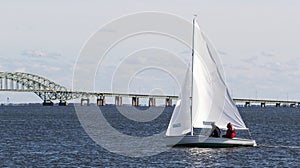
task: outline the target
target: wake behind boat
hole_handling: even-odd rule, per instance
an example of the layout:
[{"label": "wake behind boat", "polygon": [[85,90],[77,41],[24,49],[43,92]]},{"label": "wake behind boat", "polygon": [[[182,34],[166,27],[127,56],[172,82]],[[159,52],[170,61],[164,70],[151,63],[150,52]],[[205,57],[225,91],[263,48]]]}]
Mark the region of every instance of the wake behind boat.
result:
[{"label": "wake behind boat", "polygon": [[[241,117],[235,104],[230,96],[226,85],[221,75],[215,59],[217,55],[217,53],[208,41],[200,29],[194,17],[193,25],[192,61],[186,73],[185,79],[181,89],[181,93],[175,107],[167,130],[165,139],[168,146],[209,147],[225,147],[248,146],[256,146],[255,140],[251,139],[211,137],[210,136],[212,129],[212,123],[216,125],[222,129],[226,129],[226,125],[230,122],[236,130],[247,130],[249,131]],[[199,134],[194,134],[194,127],[201,130]]]}]

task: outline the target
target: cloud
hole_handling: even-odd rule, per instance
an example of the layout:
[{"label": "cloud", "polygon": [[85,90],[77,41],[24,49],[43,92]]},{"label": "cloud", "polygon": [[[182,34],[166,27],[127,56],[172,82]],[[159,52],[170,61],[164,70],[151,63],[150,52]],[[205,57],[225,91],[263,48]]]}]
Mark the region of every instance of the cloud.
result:
[{"label": "cloud", "polygon": [[250,70],[250,68],[243,66],[233,66],[227,65],[229,66],[224,66],[224,68],[229,68],[235,70],[246,70],[244,71],[249,70]]},{"label": "cloud", "polygon": [[290,76],[292,74],[296,74],[300,75],[300,63],[297,62],[299,61],[293,60],[280,60],[282,61],[271,62],[267,62],[259,65],[257,66],[263,70],[268,71],[274,74],[284,74]]},{"label": "cloud", "polygon": [[45,57],[46,55],[46,53],[40,50],[26,50],[22,51],[21,55],[31,57]]},{"label": "cloud", "polygon": [[253,56],[251,57],[246,58],[240,60],[243,62],[249,64],[255,64],[257,62],[258,58],[258,56]]},{"label": "cloud", "polygon": [[39,58],[46,58],[44,57],[51,58],[56,58],[60,56],[61,56],[61,54],[53,52],[46,52],[42,50],[23,50],[21,53],[21,55],[28,57]]},{"label": "cloud", "polygon": [[227,53],[223,51],[219,50],[217,52],[221,55],[227,55]]},{"label": "cloud", "polygon": [[48,65],[36,63],[32,63],[31,66],[32,67],[35,69],[39,69],[40,70],[54,72],[63,70],[62,69],[62,67],[60,67],[53,65]]},{"label": "cloud", "polygon": [[191,54],[191,51],[189,50],[183,50],[178,53],[180,54]]},{"label": "cloud", "polygon": [[263,52],[256,55],[258,56],[247,57],[239,61],[241,61],[238,66],[234,65],[226,65],[225,69],[229,72],[230,76],[228,76],[227,80],[230,88],[234,90],[235,94],[235,97],[251,97],[255,96],[255,92],[257,89],[260,93],[260,97],[264,98],[271,97],[275,95],[279,96],[278,98],[281,99],[280,95],[288,93],[296,95],[297,94],[293,92],[300,90],[296,84],[300,82],[300,63],[297,58],[284,57],[286,59],[276,59],[280,58],[280,54],[276,55],[272,52],[268,53],[267,52]]},{"label": "cloud", "polygon": [[103,32],[115,33],[116,31],[116,30],[104,28],[103,28],[98,31]]},{"label": "cloud", "polygon": [[16,54],[10,57],[5,56],[1,56],[0,67],[0,71],[17,72],[22,72],[34,74],[42,76],[62,85],[63,85],[71,89],[74,60],[71,60],[66,56],[63,57],[61,53],[42,50],[27,50],[19,50],[12,54],[5,54],[10,55]]},{"label": "cloud", "polygon": [[26,68],[24,67],[20,67],[16,69],[16,72],[26,72]]},{"label": "cloud", "polygon": [[274,53],[263,51],[261,53],[262,56],[269,57],[274,57],[275,56]]}]

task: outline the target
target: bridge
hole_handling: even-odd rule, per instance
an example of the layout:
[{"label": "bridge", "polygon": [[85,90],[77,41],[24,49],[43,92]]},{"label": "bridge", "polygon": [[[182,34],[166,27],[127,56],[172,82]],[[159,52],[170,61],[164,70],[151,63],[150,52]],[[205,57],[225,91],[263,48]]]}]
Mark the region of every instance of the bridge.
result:
[{"label": "bridge", "polygon": [[[85,103],[89,105],[90,101],[89,97],[97,97],[97,105],[102,106],[106,104],[106,97],[115,97],[115,105],[122,105],[122,97],[132,98],[132,106],[139,106],[139,98],[148,98],[149,100],[148,106],[156,106],[156,99],[165,99],[165,106],[173,106],[173,100],[178,99],[178,96],[158,95],[136,94],[131,94],[94,92],[74,91],[70,90],[65,87],[58,84],[43,77],[36,75],[27,73],[19,72],[0,72],[0,91],[15,92],[31,92],[36,94],[43,101],[43,105],[53,105],[53,100],[58,100],[61,106],[67,105],[67,100],[77,99],[81,98],[81,106]],[[300,102],[296,101],[288,101],[256,99],[234,99],[236,104],[241,104],[247,107],[251,106],[253,104],[258,104],[262,107],[265,107],[267,105],[274,105],[278,107],[282,105],[286,106],[287,105],[293,107],[297,106],[298,107],[300,106]]]},{"label": "bridge", "polygon": [[73,91],[67,88],[45,78],[37,75],[27,73],[19,72],[0,72],[0,91],[15,92],[31,92],[36,94],[43,101],[43,105],[53,105],[53,100],[58,100],[60,105],[66,105],[68,100],[76,99],[81,98],[81,104],[83,105],[85,101],[89,105],[89,97],[97,97],[97,105],[101,106],[106,104],[106,100],[105,97],[115,97],[115,105],[122,105],[122,98],[127,97],[132,98],[132,106],[139,106],[139,98],[149,98],[149,106],[156,106],[156,99],[165,99],[166,103],[165,106],[172,106],[172,100],[178,98],[177,96],[157,95],[135,94],[110,93],[87,92],[81,91]]},{"label": "bridge", "polygon": [[236,104],[240,104],[246,106],[244,107],[249,107],[254,104],[262,107],[266,107],[268,105],[273,105],[277,107],[284,106],[296,107],[300,107],[300,103],[299,101],[285,100],[280,100],[262,99],[251,99],[241,98],[239,99],[232,99],[234,100]]}]

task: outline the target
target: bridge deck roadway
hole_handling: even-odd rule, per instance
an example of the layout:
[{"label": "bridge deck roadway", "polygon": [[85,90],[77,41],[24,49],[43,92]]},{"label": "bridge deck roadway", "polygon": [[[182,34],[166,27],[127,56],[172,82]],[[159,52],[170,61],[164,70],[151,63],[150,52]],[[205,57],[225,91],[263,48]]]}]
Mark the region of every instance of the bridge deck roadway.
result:
[{"label": "bridge deck roadway", "polygon": [[[83,95],[87,97],[93,96],[97,97],[101,96],[112,97],[118,96],[123,97],[130,97],[149,98],[158,98],[162,99],[169,98],[175,100],[173,99],[178,99],[178,96],[171,95],[173,96],[167,95],[158,95],[140,94],[136,94],[116,93],[109,93],[91,92],[71,91],[55,91],[57,93],[66,93],[70,94]],[[281,100],[261,99],[254,99],[240,98],[236,98],[234,99],[233,99],[235,103],[244,103],[248,102],[252,104],[258,103],[273,104],[279,103],[280,104],[295,104],[300,105],[300,102],[298,101],[286,100]],[[33,90],[35,89],[27,90],[7,89],[0,89],[0,91],[11,92],[52,92],[54,91],[45,90]]]}]

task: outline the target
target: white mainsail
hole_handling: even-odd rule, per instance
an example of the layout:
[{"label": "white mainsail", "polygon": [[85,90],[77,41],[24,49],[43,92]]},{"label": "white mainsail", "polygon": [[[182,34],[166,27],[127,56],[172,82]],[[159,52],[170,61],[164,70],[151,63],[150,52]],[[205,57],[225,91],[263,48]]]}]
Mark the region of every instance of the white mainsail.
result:
[{"label": "white mainsail", "polygon": [[197,128],[201,128],[205,127],[205,122],[215,122],[218,127],[222,128],[226,128],[227,123],[231,122],[236,129],[247,129],[236,107],[229,94],[225,83],[221,76],[214,58],[216,58],[216,52],[212,52],[213,50],[212,46],[210,46],[206,39],[201,32],[200,28],[196,22],[194,24],[194,45],[193,78],[192,113],[192,122],[193,127]]},{"label": "white mainsail", "polygon": [[[171,136],[183,135],[189,132],[191,132],[192,128],[203,128],[207,127],[207,123],[215,122],[218,127],[225,129],[228,122],[231,122],[236,129],[247,129],[236,107],[229,94],[226,86],[219,71],[218,67],[215,61],[216,56],[216,52],[201,32],[200,28],[196,22],[194,22],[194,37],[193,47],[194,51],[193,58],[193,76],[192,83],[189,83],[191,74],[186,74],[186,79],[181,92],[180,99],[177,103],[174,110],[166,135]],[[191,87],[187,87],[192,85],[192,112],[190,112],[190,108],[191,102],[190,97],[191,91]]]}]

